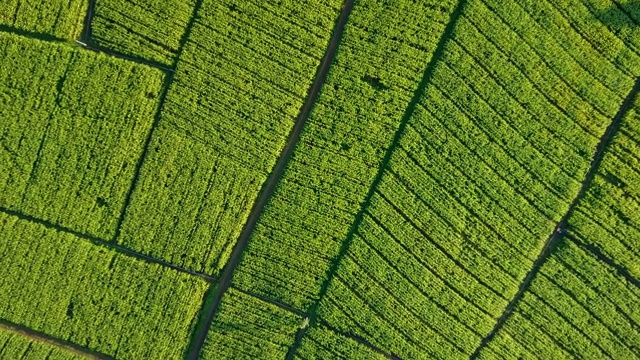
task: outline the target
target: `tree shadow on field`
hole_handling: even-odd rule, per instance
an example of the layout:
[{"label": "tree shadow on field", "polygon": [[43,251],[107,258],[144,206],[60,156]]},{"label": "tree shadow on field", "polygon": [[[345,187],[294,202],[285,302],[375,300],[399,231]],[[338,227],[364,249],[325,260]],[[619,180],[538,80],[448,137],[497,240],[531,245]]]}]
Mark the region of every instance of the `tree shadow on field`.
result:
[{"label": "tree shadow on field", "polygon": [[640,0],[611,0],[611,6],[606,9],[601,10],[596,13],[597,18],[605,25],[615,31],[628,31],[635,28],[635,31],[640,31]]}]

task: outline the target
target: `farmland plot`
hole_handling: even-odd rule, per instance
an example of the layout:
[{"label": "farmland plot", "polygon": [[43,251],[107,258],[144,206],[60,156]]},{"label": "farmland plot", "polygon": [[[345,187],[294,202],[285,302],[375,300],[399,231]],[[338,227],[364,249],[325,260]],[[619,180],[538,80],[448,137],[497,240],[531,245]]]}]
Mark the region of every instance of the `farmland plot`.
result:
[{"label": "farmland plot", "polygon": [[320,325],[311,329],[305,337],[299,350],[295,357],[297,359],[307,359],[311,360],[332,359],[369,360],[382,360],[387,358],[384,355],[380,354],[350,338],[336,333],[325,327]]},{"label": "farmland plot", "polygon": [[468,358],[491,330],[533,263],[542,246],[577,194],[601,137],[635,80],[615,65],[586,69],[573,55],[582,52],[593,52],[585,42],[560,45],[529,13],[539,3],[472,0],[467,3],[433,71],[376,187],[318,312],[319,317],[343,331],[354,331],[376,346],[405,358]]},{"label": "farmland plot", "polygon": [[200,358],[205,360],[230,359],[267,359],[280,360],[285,358],[289,346],[293,343],[296,332],[303,319],[298,315],[291,313],[276,306],[230,288],[225,294],[213,325],[209,332]]},{"label": "farmland plot", "polygon": [[373,1],[364,3],[356,2],[345,29],[341,43],[323,88],[290,161],[269,204],[263,213],[233,280],[237,286],[271,297],[303,310],[308,309],[317,299],[333,258],[337,255],[380,164],[415,89],[448,20],[453,7],[453,2],[415,4],[410,1]]},{"label": "farmland plot", "polygon": [[640,320],[640,289],[631,285],[612,268],[599,260],[592,254],[569,241],[565,240],[551,257],[546,261],[525,294],[494,339],[480,353],[479,359],[530,359],[537,358],[570,359],[574,358],[591,359],[613,358],[618,359],[638,359],[640,352],[640,331],[638,327]]},{"label": "farmland plot", "polygon": [[620,128],[615,135],[605,154],[596,174],[585,195],[569,218],[570,234],[582,242],[594,246],[606,256],[629,271],[635,278],[640,278],[640,147],[640,97],[636,97],[634,104],[622,120]]},{"label": "farmland plot", "polygon": [[[274,165],[305,99],[308,89],[328,43],[332,28],[338,13],[339,1],[273,2],[241,2],[208,0],[203,3],[178,64],[176,73],[161,114],[160,131],[154,135],[153,151],[143,165],[140,181],[133,194],[118,241],[124,245],[186,267],[216,275],[226,262],[229,251],[234,244],[263,183]],[[157,231],[172,228],[172,224],[187,231]],[[157,199],[168,199],[166,203],[156,207]],[[159,179],[156,172],[164,174]]]},{"label": "farmland plot", "polygon": [[102,47],[132,56],[156,62],[168,66],[173,64],[179,48],[182,37],[193,14],[195,4],[195,0],[174,0],[170,1],[162,0],[97,0],[95,6],[95,13],[92,19],[91,28],[91,41]]},{"label": "farmland plot", "polygon": [[97,246],[86,240],[8,215],[0,212],[0,258],[9,260],[0,269],[0,318],[119,359],[179,358],[185,350],[200,305],[208,285],[204,280],[154,264],[150,264]]},{"label": "farmland plot", "polygon": [[0,61],[0,116],[3,122],[0,145],[0,206],[98,237],[112,238],[134,175],[136,163],[142,152],[142,146],[151,126],[158,105],[156,98],[164,79],[161,72],[129,62],[86,51],[64,44],[50,43],[2,33],[0,39],[2,54]]},{"label": "farmland plot", "polygon": [[4,25],[25,31],[51,36],[62,39],[74,40],[79,38],[82,31],[88,5],[88,0],[3,0],[0,4],[0,26]]},{"label": "farmland plot", "polygon": [[80,360],[88,358],[66,349],[60,348],[54,345],[38,340],[29,338],[25,335],[0,327],[0,358],[4,359],[21,360],[40,360],[44,359],[51,360]]}]

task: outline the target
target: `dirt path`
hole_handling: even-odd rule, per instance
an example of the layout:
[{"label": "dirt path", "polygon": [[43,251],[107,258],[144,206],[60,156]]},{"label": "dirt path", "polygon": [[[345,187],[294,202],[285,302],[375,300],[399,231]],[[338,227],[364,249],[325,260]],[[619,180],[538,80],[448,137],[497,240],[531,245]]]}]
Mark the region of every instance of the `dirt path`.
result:
[{"label": "dirt path", "polygon": [[580,199],[583,197],[596,173],[604,155],[606,148],[619,128],[623,118],[632,105],[634,99],[640,91],[640,78],[638,78],[634,86],[623,102],[617,113],[608,127],[597,146],[597,150],[589,169],[584,179],[580,190],[572,202],[568,210],[557,225],[556,230],[547,240],[541,252],[535,261],[532,267],[520,285],[518,290],[498,320],[494,327],[484,339],[469,359],[477,359],[482,349],[493,339],[526,291],[535,276],[549,255],[564,236],[564,232],[567,227],[567,221],[570,216],[576,207]]},{"label": "dirt path", "polygon": [[324,57],[318,69],[313,83],[309,90],[307,98],[291,132],[287,143],[281,153],[276,164],[267,180],[264,184],[257,200],[254,204],[247,220],[225,267],[211,302],[207,302],[209,306],[203,309],[201,317],[202,325],[197,331],[192,342],[191,349],[186,359],[197,359],[222,298],[226,290],[230,287],[232,276],[241,259],[250,237],[259,219],[264,208],[274,191],[300,137],[303,128],[325,80],[339,44],[348,18],[353,6],[354,0],[347,0],[344,5],[337,21],[328,47]]},{"label": "dirt path", "polygon": [[73,343],[55,338],[40,332],[32,330],[26,327],[9,322],[5,320],[0,320],[0,328],[26,337],[34,341],[46,343],[68,351],[85,358],[100,360],[111,360],[112,358],[103,354],[90,350]]}]

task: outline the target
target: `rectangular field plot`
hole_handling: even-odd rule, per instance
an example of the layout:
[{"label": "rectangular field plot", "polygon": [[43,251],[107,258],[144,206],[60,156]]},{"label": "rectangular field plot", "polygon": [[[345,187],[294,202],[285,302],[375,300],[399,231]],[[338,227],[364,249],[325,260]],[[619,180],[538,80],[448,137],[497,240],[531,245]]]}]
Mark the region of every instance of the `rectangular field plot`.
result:
[{"label": "rectangular field plot", "polygon": [[359,360],[383,360],[388,358],[353,339],[336,333],[322,325],[309,329],[294,359],[305,360],[342,359]]},{"label": "rectangular field plot", "polygon": [[636,97],[634,106],[630,108],[612,142],[608,147],[596,174],[588,189],[569,219],[569,232],[580,241],[594,246],[606,256],[625,268],[635,277],[640,279],[640,119],[640,97]]},{"label": "rectangular field plot", "polygon": [[149,60],[169,66],[172,65],[179,49],[181,40],[190,20],[193,15],[195,0],[97,0],[95,6],[95,13],[92,19],[91,28],[91,41],[102,47],[106,48],[138,58]]},{"label": "rectangular field plot", "polygon": [[296,333],[303,319],[297,315],[233,289],[229,289],[225,294],[211,328],[208,333],[200,358],[204,360],[239,359],[252,359],[279,360],[284,359],[289,348],[294,342]]},{"label": "rectangular field plot", "polygon": [[532,282],[530,287],[495,337],[480,353],[479,359],[576,359],[638,359],[640,352],[640,290],[618,275],[616,271],[570,241],[565,241],[545,263]]},{"label": "rectangular field plot", "polygon": [[274,298],[303,310],[308,309],[318,297],[322,284],[331,265],[350,229],[397,128],[453,10],[454,0],[443,3],[402,1],[390,4],[384,1],[369,1],[355,4],[327,79],[286,170],[260,220],[233,280],[237,286]]},{"label": "rectangular field plot", "polygon": [[8,215],[0,213],[0,258],[4,259],[0,271],[0,318],[118,359],[174,359],[183,356],[208,284],[202,279],[154,264],[150,264],[97,246],[86,240]]},{"label": "rectangular field plot", "polygon": [[326,49],[338,13],[339,1],[273,2],[242,2],[205,0],[178,64],[176,73],[161,114],[160,126],[163,130],[154,136],[153,150],[144,165],[139,185],[134,191],[131,204],[126,213],[122,236],[118,241],[137,250],[180,264],[188,268],[216,275],[223,265],[263,184],[282,149],[305,100],[307,92]]},{"label": "rectangular field plot", "polygon": [[210,273],[217,273],[225,264],[245,221],[254,198],[265,178],[246,168],[238,165],[205,145],[188,137],[181,132],[166,128],[161,124],[154,134],[146,160],[141,171],[141,175],[122,226],[122,235],[118,242],[127,247],[144,250],[154,257],[162,258],[173,264]]},{"label": "rectangular field plot", "polygon": [[7,26],[26,31],[45,35],[49,35],[58,38],[72,40],[79,39],[82,31],[87,11],[89,0],[2,0],[0,3],[0,26]]},{"label": "rectangular field plot", "polygon": [[37,339],[31,338],[22,333],[12,331],[0,325],[0,359],[16,360],[81,360],[90,358],[67,349],[64,349],[50,343]]},{"label": "rectangular field plot", "polygon": [[158,104],[157,97],[163,82],[163,75],[159,71],[129,62],[111,58],[64,44],[50,43],[2,33],[0,39],[2,54],[0,61],[0,117],[3,123],[0,144],[0,206],[55,223],[82,232],[109,239],[114,235],[116,225],[124,206],[124,200],[133,180],[136,164],[143,151],[143,144],[150,130]]}]

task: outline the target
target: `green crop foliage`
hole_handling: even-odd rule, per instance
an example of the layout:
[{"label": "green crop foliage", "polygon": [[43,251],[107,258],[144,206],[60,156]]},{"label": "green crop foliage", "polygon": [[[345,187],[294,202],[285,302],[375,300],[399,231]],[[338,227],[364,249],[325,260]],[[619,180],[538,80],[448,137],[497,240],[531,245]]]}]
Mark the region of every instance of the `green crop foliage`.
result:
[{"label": "green crop foliage", "polygon": [[0,32],[0,46],[2,53],[0,60],[0,97],[4,100],[0,110],[3,126],[0,138],[0,206],[34,216],[82,232],[109,239],[114,235],[127,193],[133,181],[137,159],[142,155],[144,142],[150,130],[158,104],[157,98],[163,79],[162,72],[129,62],[86,51],[65,44],[49,43]]},{"label": "green crop foliage", "polygon": [[0,325],[0,358],[4,359],[19,360],[40,360],[44,359],[51,360],[78,360],[87,359],[89,358],[38,339],[33,339],[21,333],[9,330]]},{"label": "green crop foliage", "polygon": [[213,325],[209,332],[200,358],[206,360],[231,359],[252,359],[279,360],[284,358],[293,342],[297,331],[303,319],[297,315],[230,288],[225,294]]},{"label": "green crop foliage", "polygon": [[30,32],[51,36],[62,39],[74,40],[79,38],[82,31],[88,6],[88,0],[3,0],[0,4],[0,25],[3,25]]},{"label": "green crop foliage", "polygon": [[481,353],[480,359],[516,359],[539,358],[568,359],[577,357],[585,359],[611,358],[616,359],[637,359],[640,352],[640,332],[637,327],[640,316],[640,289],[630,284],[613,269],[579,247],[569,240],[565,240],[549,259],[544,264],[524,296],[497,335]]},{"label": "green crop foliage", "polygon": [[0,267],[0,318],[116,358],[127,359],[160,358],[167,359],[180,357],[186,349],[196,316],[208,285],[204,280],[155,264],[151,264],[96,246],[88,241],[4,214],[0,214],[0,254],[11,256],[11,266]]},{"label": "green crop foliage", "polygon": [[570,233],[582,241],[595,246],[608,257],[627,269],[635,277],[640,277],[640,151],[638,145],[640,141],[640,98],[639,96],[622,121],[620,128],[609,146],[590,186],[569,219]]},{"label": "green crop foliage", "polygon": [[[368,191],[370,185],[417,86],[453,7],[453,1],[441,5],[415,4],[411,1],[400,1],[393,4],[376,1],[356,4],[351,14],[327,79],[286,170],[254,233],[233,281],[239,286],[272,297],[301,309],[307,309],[316,299],[333,259],[337,254]],[[404,27],[415,29],[405,33]]]},{"label": "green crop foliage", "polygon": [[168,66],[172,65],[180,47],[182,39],[193,13],[195,5],[195,0],[137,0],[133,1],[121,0],[97,0],[95,6],[95,13],[92,19],[91,28],[91,40],[102,47],[135,57],[153,61]]},{"label": "green crop foliage", "polygon": [[320,325],[309,330],[302,343],[295,357],[297,359],[317,360],[330,359],[373,360],[382,360],[387,358],[355,340],[343,335],[338,334],[323,326]]},{"label": "green crop foliage", "polygon": [[150,153],[143,165],[141,175],[125,217],[119,243],[184,267],[216,275],[224,265],[264,181],[273,167],[299,112],[329,39],[337,13],[337,1],[328,2],[314,1],[303,4],[291,1],[278,4],[262,3],[206,0],[203,4],[187,42],[161,114],[159,129],[154,135]]}]

